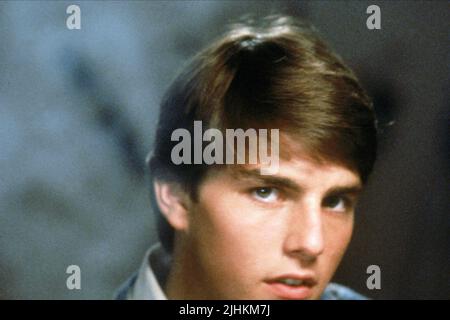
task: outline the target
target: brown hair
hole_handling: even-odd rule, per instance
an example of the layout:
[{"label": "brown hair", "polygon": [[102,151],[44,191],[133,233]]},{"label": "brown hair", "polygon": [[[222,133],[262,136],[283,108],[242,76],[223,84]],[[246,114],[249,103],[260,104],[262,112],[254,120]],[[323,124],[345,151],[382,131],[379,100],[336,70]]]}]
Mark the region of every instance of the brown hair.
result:
[{"label": "brown hair", "polygon": [[[205,165],[188,164],[174,165],[171,160],[171,150],[177,142],[171,141],[172,131],[182,127],[193,133],[193,120],[201,120],[204,128],[216,128],[222,131],[226,128],[279,128],[280,132],[301,143],[309,153],[319,158],[341,163],[359,173],[364,184],[372,170],[376,155],[377,140],[376,133],[376,121],[371,102],[353,72],[328,48],[311,27],[285,16],[271,16],[256,22],[234,24],[226,34],[195,56],[174,81],[162,101],[154,149],[149,161],[149,167],[153,178],[178,183],[194,197],[197,187],[211,166]],[[166,249],[172,250],[173,233],[163,217],[159,222],[159,236]]]}]

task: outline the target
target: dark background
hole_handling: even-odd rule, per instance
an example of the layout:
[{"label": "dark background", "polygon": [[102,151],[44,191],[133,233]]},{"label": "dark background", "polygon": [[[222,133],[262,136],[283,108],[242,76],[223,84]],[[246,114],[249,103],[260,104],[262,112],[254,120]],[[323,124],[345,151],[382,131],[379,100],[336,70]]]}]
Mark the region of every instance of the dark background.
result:
[{"label": "dark background", "polygon": [[[224,30],[224,26],[245,14],[260,16],[270,13],[286,13],[308,19],[357,73],[374,99],[382,130],[379,159],[358,210],[353,241],[335,279],[373,298],[398,299],[450,299],[449,138],[449,2],[319,1],[239,1],[66,2],[8,1],[0,4],[0,299],[110,299],[115,288],[137,268],[147,247],[157,239],[143,172],[143,162],[146,152],[151,149],[159,102],[165,90],[186,59]],[[81,266],[82,289],[71,291],[66,288],[66,267],[72,264]],[[81,8],[81,30],[67,30],[66,25],[66,7],[77,3]],[[381,7],[381,30],[368,30],[366,9],[371,3]],[[381,290],[368,290],[366,268],[373,264],[381,267]]]}]

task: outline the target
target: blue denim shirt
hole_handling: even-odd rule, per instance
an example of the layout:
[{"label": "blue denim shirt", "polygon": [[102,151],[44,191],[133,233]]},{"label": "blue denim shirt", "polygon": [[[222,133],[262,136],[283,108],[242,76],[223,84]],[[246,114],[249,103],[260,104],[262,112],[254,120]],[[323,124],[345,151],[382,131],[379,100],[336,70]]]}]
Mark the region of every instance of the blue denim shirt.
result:
[{"label": "blue denim shirt", "polygon": [[[117,300],[126,300],[130,299],[143,300],[163,300],[167,299],[161,288],[150,262],[150,256],[159,249],[160,245],[156,245],[149,249],[146,255],[139,271],[132,275],[117,291],[114,297]],[[320,300],[367,300],[367,298],[349,288],[339,284],[333,283],[329,283],[321,296]]]},{"label": "blue denim shirt", "polygon": [[[368,298],[360,294],[349,288],[339,284],[335,283],[330,283],[326,288],[321,296],[320,300],[367,300]],[[125,300],[129,299],[128,296],[130,290],[134,285],[136,281],[137,277],[137,272],[121,286],[117,291],[113,299],[120,300]]]}]

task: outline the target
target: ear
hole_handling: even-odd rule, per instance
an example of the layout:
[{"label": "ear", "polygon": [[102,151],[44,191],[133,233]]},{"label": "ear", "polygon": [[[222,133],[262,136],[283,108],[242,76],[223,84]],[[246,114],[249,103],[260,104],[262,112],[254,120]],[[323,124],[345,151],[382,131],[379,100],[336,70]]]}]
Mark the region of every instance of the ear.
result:
[{"label": "ear", "polygon": [[154,188],[155,196],[160,212],[164,215],[168,222],[175,230],[179,231],[183,231],[187,230],[188,226],[188,210],[186,202],[186,196],[184,192],[174,183],[170,183],[156,180],[154,180],[153,184]]}]

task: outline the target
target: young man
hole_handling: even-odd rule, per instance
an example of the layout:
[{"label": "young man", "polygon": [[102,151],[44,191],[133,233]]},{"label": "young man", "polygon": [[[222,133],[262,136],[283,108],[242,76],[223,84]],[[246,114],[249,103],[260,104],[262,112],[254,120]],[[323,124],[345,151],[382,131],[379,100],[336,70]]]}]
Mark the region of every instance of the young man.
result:
[{"label": "young man", "polygon": [[[118,295],[119,299],[358,299],[365,298],[347,288],[330,282],[350,241],[357,198],[371,171],[376,157],[376,123],[371,103],[355,76],[310,28],[299,24],[287,17],[268,17],[257,23],[234,25],[230,31],[197,55],[176,79],[163,100],[154,150],[149,158],[154,200],[159,218],[159,234],[161,242],[150,249],[139,272],[123,286]],[[270,152],[280,151],[275,173],[263,174],[268,165],[259,156],[257,163],[216,162],[174,161],[174,151],[181,141],[172,134],[180,127],[193,136],[197,135],[194,121],[200,121],[204,129],[217,129],[225,135],[226,129],[278,129],[279,137],[271,134]],[[194,159],[198,146],[191,140],[194,151],[185,150],[179,154],[184,159]],[[202,147],[208,144],[215,138],[204,139]],[[248,147],[243,151],[247,156],[253,151]],[[218,144],[217,155],[223,144]]]}]

